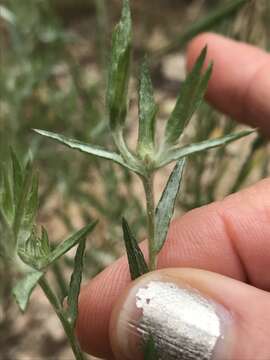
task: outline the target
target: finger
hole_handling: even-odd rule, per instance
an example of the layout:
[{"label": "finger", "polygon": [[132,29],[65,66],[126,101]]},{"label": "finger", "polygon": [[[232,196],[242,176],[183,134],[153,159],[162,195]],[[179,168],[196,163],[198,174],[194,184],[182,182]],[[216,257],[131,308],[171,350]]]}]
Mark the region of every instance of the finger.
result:
[{"label": "finger", "polygon": [[213,60],[214,64],[213,74],[209,83],[207,97],[213,105],[223,112],[240,121],[262,129],[265,134],[270,135],[270,55],[264,51],[252,46],[243,43],[237,42],[215,34],[206,33],[198,36],[189,45],[187,58],[188,68],[190,68],[204,46],[208,44],[208,60]]},{"label": "finger", "polygon": [[169,360],[173,359],[238,360],[265,360],[270,358],[270,345],[269,341],[270,321],[270,294],[235,280],[217,274],[195,269],[166,269],[145,275],[131,285],[121,297],[114,308],[110,324],[110,338],[115,359],[120,360],[135,360],[143,359],[143,351],[150,337],[160,358]]},{"label": "finger", "polygon": [[[264,180],[254,186],[239,193],[230,196],[224,200],[192,211],[172,223],[167,240],[159,258],[159,268],[174,267],[194,267],[219,273],[240,280],[249,282],[255,286],[264,289],[270,289],[270,273],[264,269],[268,269],[270,261],[270,220],[270,197],[266,196],[270,191],[270,180]],[[120,292],[126,287],[130,280],[126,258],[122,258],[108,268],[91,281],[81,292],[79,306],[79,315],[77,325],[77,333],[81,344],[84,350],[98,356],[108,356],[111,352],[109,341],[108,325],[113,305],[119,296]]]}]

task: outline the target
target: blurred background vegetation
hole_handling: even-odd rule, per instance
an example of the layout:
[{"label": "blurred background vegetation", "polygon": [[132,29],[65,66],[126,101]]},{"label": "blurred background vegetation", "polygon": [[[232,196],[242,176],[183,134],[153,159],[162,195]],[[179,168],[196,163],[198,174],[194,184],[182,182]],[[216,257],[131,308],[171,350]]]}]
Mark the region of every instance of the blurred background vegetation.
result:
[{"label": "blurred background vegetation", "polygon": [[[46,226],[52,239],[56,241],[93,218],[100,218],[100,224],[89,242],[85,271],[87,277],[93,276],[118,257],[123,251],[120,223],[123,213],[129,220],[133,229],[140,238],[144,238],[144,206],[138,182],[125,170],[108,162],[68,150],[34,134],[30,128],[47,129],[108,147],[113,145],[108,131],[105,104],[105,91],[111,30],[120,14],[121,0],[0,0],[0,163],[7,163],[11,145],[23,162],[32,156],[40,175],[40,201],[39,222]],[[152,75],[159,107],[160,126],[171,110],[184,77],[184,52],[187,41],[200,30],[209,29],[269,49],[270,29],[270,5],[268,0],[252,0],[236,11],[227,11],[233,1],[201,0],[155,0],[149,1],[138,0],[131,1],[134,20],[134,60],[128,133],[132,145],[136,140],[136,82],[138,65],[144,53],[149,53],[152,66]],[[220,198],[269,174],[269,151],[267,142],[257,134],[249,140],[245,139],[234,145],[190,158],[185,175],[184,185],[178,205],[178,212],[182,213]],[[23,358],[48,358],[52,356],[63,359],[71,358],[61,330],[57,331],[58,325],[52,326],[53,316],[47,316],[49,310],[37,294],[29,313],[23,317],[19,316],[9,296],[14,273],[0,262],[0,358],[6,360]],[[192,122],[185,143],[191,139],[201,140],[230,132],[237,126],[232,119],[228,119],[204,104],[200,112]],[[167,175],[166,170],[157,182],[157,192]],[[70,259],[66,258],[61,267],[69,271]],[[56,268],[53,276],[60,276]]]}]

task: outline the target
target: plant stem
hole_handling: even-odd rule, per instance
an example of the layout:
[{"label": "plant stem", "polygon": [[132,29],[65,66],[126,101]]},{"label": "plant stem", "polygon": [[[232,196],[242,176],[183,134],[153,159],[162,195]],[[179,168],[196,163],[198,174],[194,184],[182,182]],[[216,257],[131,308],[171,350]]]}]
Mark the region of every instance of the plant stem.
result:
[{"label": "plant stem", "polygon": [[44,293],[52,306],[62,325],[72,349],[74,355],[76,360],[84,360],[84,357],[81,351],[78,343],[76,337],[75,337],[73,328],[64,314],[62,308],[61,304],[56,296],[53,292],[50,286],[44,277],[38,282],[41,287]]},{"label": "plant stem", "polygon": [[146,177],[142,178],[146,199],[146,210],[147,216],[148,238],[148,246],[149,264],[149,268],[151,271],[156,269],[157,263],[157,254],[155,248],[155,206],[153,190],[153,174],[146,178]]}]

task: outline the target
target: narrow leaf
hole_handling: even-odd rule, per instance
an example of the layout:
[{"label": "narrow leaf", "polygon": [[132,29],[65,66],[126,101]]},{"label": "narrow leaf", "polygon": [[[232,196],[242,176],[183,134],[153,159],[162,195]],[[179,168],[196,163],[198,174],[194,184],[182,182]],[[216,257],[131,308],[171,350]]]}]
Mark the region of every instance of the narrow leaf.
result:
[{"label": "narrow leaf", "polygon": [[176,161],[184,157],[197,153],[211,149],[228,144],[241,138],[251,134],[256,130],[246,130],[231,134],[220,138],[208,140],[178,148],[172,149],[163,154],[162,155],[158,162],[158,168],[162,167],[172,162],[172,161]]},{"label": "narrow leaf", "polygon": [[43,275],[43,272],[42,272],[34,270],[25,275],[24,279],[19,280],[13,289],[12,292],[21,311],[24,312],[27,308],[29,301],[31,295],[34,289]]},{"label": "narrow leaf", "polygon": [[79,151],[106,159],[111,160],[127,168],[136,172],[139,172],[138,169],[133,168],[124,161],[121,155],[117,154],[118,153],[111,152],[99,147],[93,146],[89,144],[81,142],[77,140],[66,137],[66,136],[44,130],[34,129],[34,131],[41,135],[57,141],[60,143],[65,145],[73,149],[79,150]]},{"label": "narrow leaf", "polygon": [[193,68],[187,77],[181,88],[180,94],[178,98],[174,109],[169,119],[166,127],[165,134],[166,143],[170,145],[174,145],[175,144],[190,120],[195,111],[197,110],[201,103],[203,99],[212,71],[212,65],[209,66],[205,73],[202,76],[201,73],[206,56],[207,52],[206,46],[202,51],[195,64]]},{"label": "narrow leaf", "polygon": [[137,241],[132,233],[126,220],[123,217],[122,222],[122,226],[124,239],[127,253],[131,278],[133,280],[146,273],[149,271],[148,267],[144,258],[144,256],[141,250],[138,245]]},{"label": "narrow leaf", "polygon": [[118,126],[122,127],[126,118],[127,110],[127,97],[130,72],[131,43],[132,31],[132,26],[129,2],[129,0],[123,0],[123,6],[121,20],[114,30],[112,40],[112,50],[111,61],[109,71],[109,76],[107,94],[107,101],[109,113],[110,125],[114,131]]},{"label": "narrow leaf", "polygon": [[70,283],[68,296],[67,300],[68,306],[68,318],[74,328],[76,320],[77,319],[78,307],[78,299],[81,285],[83,268],[83,262],[85,250],[86,242],[86,238],[83,238],[80,242],[77,249],[75,257],[74,265],[74,269],[72,274]]},{"label": "narrow leaf", "polygon": [[62,256],[81,241],[82,240],[86,238],[93,230],[97,224],[98,221],[94,221],[87,225],[57,246],[51,253],[48,259],[47,266],[54,262]]},{"label": "narrow leaf", "polygon": [[155,136],[155,119],[157,111],[157,105],[155,104],[153,88],[149,71],[146,59],[141,66],[140,84],[139,91],[139,126],[138,147],[138,151],[142,156],[154,150]]},{"label": "narrow leaf", "polygon": [[156,237],[155,250],[157,254],[162,248],[166,239],[167,234],[169,227],[171,219],[173,215],[175,203],[180,187],[182,177],[185,164],[185,159],[182,159],[177,162],[170,176],[157,207],[156,212],[156,218],[155,227]]}]

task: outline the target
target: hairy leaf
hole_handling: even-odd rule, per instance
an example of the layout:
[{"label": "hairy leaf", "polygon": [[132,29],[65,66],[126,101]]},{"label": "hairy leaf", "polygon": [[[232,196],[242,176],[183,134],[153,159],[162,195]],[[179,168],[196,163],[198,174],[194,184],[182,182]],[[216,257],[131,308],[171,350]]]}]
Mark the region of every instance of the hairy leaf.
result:
[{"label": "hairy leaf", "polygon": [[25,275],[24,279],[19,280],[13,289],[12,292],[21,311],[24,312],[27,308],[29,301],[31,295],[34,289],[43,275],[43,272],[37,271],[38,270],[34,270]]},{"label": "hairy leaf", "polygon": [[132,167],[125,162],[121,155],[117,154],[118,153],[111,152],[99,147],[93,146],[89,144],[81,142],[77,140],[69,138],[63,135],[43,130],[35,129],[34,130],[34,131],[41,135],[57,141],[73,149],[75,149],[85,153],[100,157],[106,159],[111,160],[135,172],[140,173],[140,171],[139,170]]},{"label": "hairy leaf", "polygon": [[147,62],[146,63],[146,59],[141,66],[140,85],[139,90],[139,125],[138,148],[138,152],[142,157],[150,151],[151,153],[154,149],[155,139],[155,119],[157,111],[157,106],[154,99],[154,93]]},{"label": "hairy leaf", "polygon": [[166,239],[167,234],[171,219],[173,215],[175,203],[179,190],[183,173],[185,163],[185,159],[182,159],[177,162],[169,178],[164,191],[159,202],[156,210],[155,231],[156,235],[155,248],[157,254],[162,248]]},{"label": "hairy leaf", "polygon": [[80,242],[77,249],[75,257],[74,265],[74,269],[71,278],[68,295],[67,301],[68,305],[68,316],[69,320],[73,326],[74,327],[75,326],[75,322],[77,318],[78,308],[78,299],[81,285],[83,268],[83,260],[85,251],[86,243],[86,238],[83,238]]},{"label": "hairy leaf", "polygon": [[207,140],[205,141],[193,144],[178,148],[172,149],[162,154],[158,162],[157,168],[162,167],[172,162],[172,161],[176,161],[184,157],[197,153],[211,149],[228,144],[243,137],[247,136],[253,133],[256,130],[246,130],[231,134],[220,138]]},{"label": "hairy leaf", "polygon": [[124,240],[126,248],[128,259],[131,278],[133,280],[146,273],[149,271],[148,267],[144,258],[144,256],[141,250],[138,245],[137,241],[132,233],[126,220],[123,217],[122,221],[122,225]]},{"label": "hairy leaf", "polygon": [[195,64],[192,70],[188,75],[186,80],[183,84],[181,88],[180,94],[178,98],[174,109],[167,123],[165,134],[165,140],[167,144],[171,145],[175,144],[194,113],[200,105],[203,99],[212,71],[212,65],[209,66],[205,73],[202,76],[201,73],[206,56],[207,52],[206,46],[202,51]]},{"label": "hairy leaf", "polygon": [[127,110],[127,103],[128,97],[127,97],[130,72],[131,43],[132,31],[132,27],[129,0],[123,0],[122,16],[120,21],[113,32],[112,43],[112,50],[111,61],[109,71],[109,77],[107,93],[107,101],[109,113],[110,125],[114,131],[117,127],[122,127],[126,118]]}]

